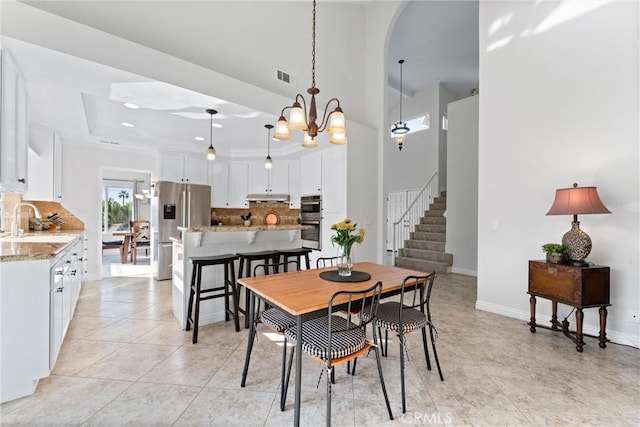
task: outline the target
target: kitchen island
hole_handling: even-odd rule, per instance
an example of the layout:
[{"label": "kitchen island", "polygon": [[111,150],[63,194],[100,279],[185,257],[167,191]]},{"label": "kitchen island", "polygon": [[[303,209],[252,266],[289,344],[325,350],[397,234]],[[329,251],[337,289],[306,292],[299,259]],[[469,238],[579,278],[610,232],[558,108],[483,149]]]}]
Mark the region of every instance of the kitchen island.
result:
[{"label": "kitchen island", "polygon": [[[189,257],[200,256],[230,254],[259,251],[292,249],[301,247],[301,238],[300,231],[307,226],[293,225],[265,225],[239,226],[192,227],[178,228],[182,233],[182,239],[173,239],[172,294],[173,312],[182,329],[185,329],[192,269]],[[200,326],[225,320],[225,315],[223,299],[213,299],[200,302]],[[204,268],[202,275],[202,287],[206,288],[222,286],[224,278],[223,267],[216,266]],[[239,299],[242,308],[244,300],[242,295]],[[236,262],[236,274],[239,267]]]}]

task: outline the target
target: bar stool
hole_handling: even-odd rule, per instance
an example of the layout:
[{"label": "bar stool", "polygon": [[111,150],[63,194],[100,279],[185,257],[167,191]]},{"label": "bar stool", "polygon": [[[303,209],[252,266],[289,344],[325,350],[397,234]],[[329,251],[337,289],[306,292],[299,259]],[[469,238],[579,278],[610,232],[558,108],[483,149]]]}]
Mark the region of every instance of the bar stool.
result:
[{"label": "bar stool", "polygon": [[281,262],[285,263],[289,263],[289,258],[295,258],[299,266],[302,265],[301,258],[304,257],[305,261],[306,270],[310,269],[310,262],[309,255],[313,249],[307,248],[302,247],[300,248],[289,249],[283,250],[278,250],[279,254],[283,257],[282,258]]},{"label": "bar stool", "polygon": [[[188,331],[193,325],[193,344],[197,344],[199,317],[200,301],[224,297],[225,301],[225,320],[229,322],[231,314],[234,319],[236,332],[240,332],[238,309],[238,293],[235,286],[235,272],[234,261],[238,260],[238,256],[231,254],[223,254],[225,255],[189,257],[193,265],[187,317],[186,330]],[[222,286],[206,289],[201,289],[202,268],[206,266],[214,266],[217,265],[224,265],[224,283]],[[233,309],[229,305],[229,296],[231,295],[233,299]],[[193,308],[194,300],[195,295],[195,311]]]},{"label": "bar stool", "polygon": [[[256,261],[260,264],[278,264],[279,252],[276,250],[268,250],[266,251],[262,251],[243,253],[236,253],[236,255],[239,259],[238,279],[245,277],[252,277],[252,262]],[[245,314],[245,328],[249,328],[249,315],[248,313],[250,300],[249,293],[245,292],[245,309],[238,308],[239,312]],[[240,296],[241,284],[237,283],[237,295]]]}]

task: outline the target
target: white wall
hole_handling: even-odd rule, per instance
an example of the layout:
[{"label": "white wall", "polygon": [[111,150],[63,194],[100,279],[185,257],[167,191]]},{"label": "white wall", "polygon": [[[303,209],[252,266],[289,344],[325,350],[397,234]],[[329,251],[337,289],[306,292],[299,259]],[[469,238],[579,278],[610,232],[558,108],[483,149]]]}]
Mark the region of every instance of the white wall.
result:
[{"label": "white wall", "polygon": [[[597,186],[602,201],[612,211],[611,215],[587,215],[580,217],[581,228],[591,236],[593,249],[587,261],[611,267],[611,304],[607,327],[608,337],[618,342],[640,346],[638,324],[629,321],[631,314],[640,312],[639,278],[639,130],[638,2],[583,2],[564,3],[531,1],[483,1],[480,5],[480,72],[478,265],[478,308],[528,320],[527,260],[542,258],[541,244],[558,241],[570,227],[570,216],[544,216],[553,201],[555,190],[576,182],[584,186]],[[598,333],[597,310],[585,310],[585,333]],[[542,321],[550,311],[550,303],[538,303],[538,318]],[[559,316],[567,316],[569,309],[563,306]],[[498,232],[492,228],[496,221],[502,226]],[[523,324],[523,334],[529,333]]]},{"label": "white wall", "polygon": [[101,190],[103,174],[105,170],[117,169],[151,173],[154,180],[157,159],[157,155],[153,153],[129,152],[104,149],[95,145],[64,144],[65,164],[70,165],[63,170],[62,184],[63,188],[63,206],[84,222],[88,248],[87,259],[87,280],[94,280],[100,277],[101,271],[101,203],[102,197]]},{"label": "white wall", "polygon": [[451,272],[477,276],[478,232],[477,220],[478,213],[478,95],[450,103],[447,108],[449,121],[449,127],[447,145],[447,168],[448,172],[447,191],[447,205],[446,252],[454,255]]}]

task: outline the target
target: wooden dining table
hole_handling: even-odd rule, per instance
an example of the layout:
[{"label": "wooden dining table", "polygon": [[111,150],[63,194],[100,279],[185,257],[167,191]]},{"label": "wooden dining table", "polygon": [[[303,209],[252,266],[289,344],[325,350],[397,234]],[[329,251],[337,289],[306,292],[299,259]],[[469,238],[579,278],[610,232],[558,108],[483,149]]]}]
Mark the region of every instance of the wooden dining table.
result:
[{"label": "wooden dining table", "polygon": [[[337,269],[330,267],[298,271],[253,277],[241,278],[237,281],[251,293],[249,314],[250,318],[249,336],[243,372],[243,381],[247,375],[253,343],[255,307],[257,297],[275,306],[292,315],[296,318],[296,333],[299,338],[296,342],[295,356],[296,362],[294,396],[294,426],[299,426],[300,420],[302,349],[302,324],[305,320],[319,316],[328,309],[329,300],[334,293],[345,290],[354,291],[367,289],[379,281],[383,283],[382,298],[400,293],[403,280],[408,276],[421,276],[428,273],[369,262],[361,262],[354,265],[354,271],[368,273],[371,277],[367,280],[359,282],[337,282],[326,280],[319,276],[321,272]],[[341,301],[335,301],[338,305]]]},{"label": "wooden dining table", "polygon": [[116,231],[111,234],[115,236],[122,236],[124,239],[123,245],[120,249],[121,263],[126,265],[127,261],[128,250],[130,246],[131,239],[133,236],[133,232],[129,231]]}]

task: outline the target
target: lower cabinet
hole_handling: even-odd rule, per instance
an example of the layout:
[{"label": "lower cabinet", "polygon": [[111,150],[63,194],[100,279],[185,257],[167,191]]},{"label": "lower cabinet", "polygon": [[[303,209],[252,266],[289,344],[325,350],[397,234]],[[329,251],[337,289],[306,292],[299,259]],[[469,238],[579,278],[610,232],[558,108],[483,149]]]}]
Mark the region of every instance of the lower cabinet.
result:
[{"label": "lower cabinet", "polygon": [[83,272],[83,237],[78,237],[53,259],[6,262],[0,262],[0,345],[0,401],[5,402],[34,393],[40,379],[48,376],[55,365],[64,337],[70,323],[80,291]]}]

